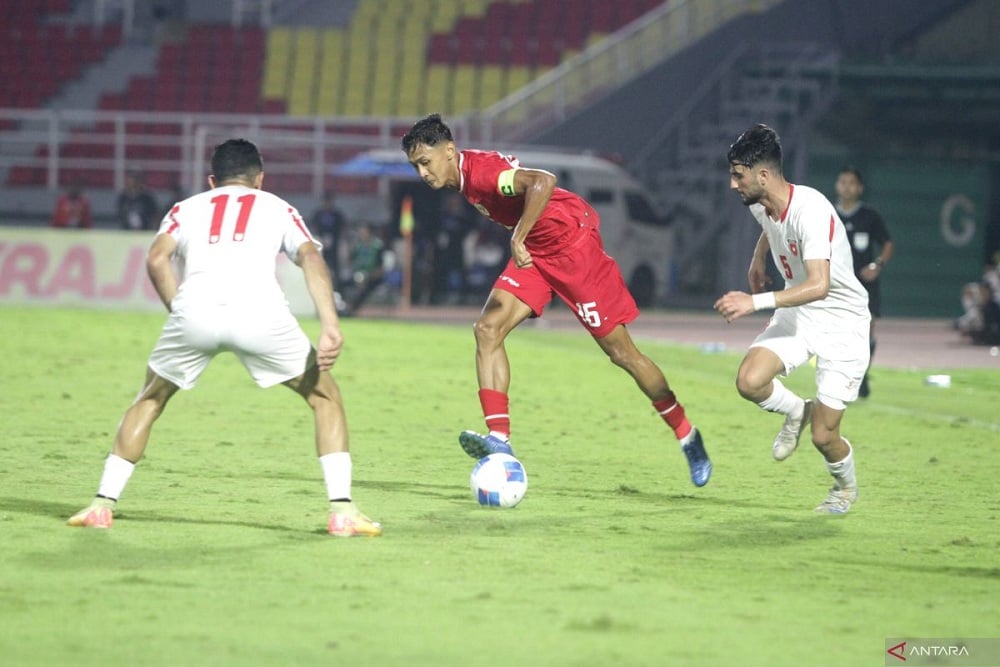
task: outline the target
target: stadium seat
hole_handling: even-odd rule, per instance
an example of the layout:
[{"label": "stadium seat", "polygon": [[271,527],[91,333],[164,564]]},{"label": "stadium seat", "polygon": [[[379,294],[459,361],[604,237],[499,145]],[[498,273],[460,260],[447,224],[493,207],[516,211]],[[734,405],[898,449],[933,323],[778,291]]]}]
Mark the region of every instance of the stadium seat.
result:
[{"label": "stadium seat", "polygon": [[264,99],[283,99],[287,94],[287,83],[289,79],[292,66],[292,48],[293,30],[289,27],[280,26],[269,29],[267,39],[267,59],[262,82],[262,95]]},{"label": "stadium seat", "polygon": [[321,42],[321,52],[317,86],[317,114],[322,115],[336,115],[342,112],[343,84],[344,44],[344,34],[342,30],[336,29],[327,29],[323,31]]},{"label": "stadium seat", "polygon": [[475,84],[478,73],[478,67],[471,65],[459,65],[455,68],[451,91],[450,101],[447,105],[448,113],[459,114],[474,110],[476,88]]},{"label": "stadium seat", "polygon": [[[358,0],[350,25],[258,28],[208,24],[191,24],[179,36],[160,45],[154,75],[133,77],[123,90],[101,94],[96,105],[100,110],[220,112],[363,117],[417,116],[432,111],[456,114],[487,108],[586,46],[598,35],[607,35],[659,4],[659,0],[403,0]],[[41,107],[63,84],[79,77],[85,66],[100,59],[122,39],[120,27],[82,28],[44,18],[55,13],[68,17],[75,7],[73,0],[3,0],[0,9],[0,93],[8,107]],[[129,147],[128,160],[167,162],[178,157],[155,143]],[[176,124],[129,124],[129,134],[157,132],[174,136],[181,130]],[[26,165],[8,170],[8,182],[45,177],[45,170]],[[95,149],[70,137],[63,153],[85,159],[79,148]],[[239,67],[218,57],[220,52],[239,53]],[[111,173],[92,172],[91,182],[111,182]],[[168,172],[147,169],[148,181],[166,178]],[[99,124],[99,134],[113,133],[114,124]],[[69,164],[70,175],[87,172],[76,164]],[[51,49],[52,41],[66,42],[67,48]],[[3,121],[0,130],[10,129],[11,122]],[[302,185],[289,175],[288,185]],[[101,155],[101,148],[87,155]]]},{"label": "stadium seat", "polygon": [[[346,28],[271,28],[268,37],[263,92],[264,101],[284,100],[291,115],[393,116],[418,114],[431,107],[454,113],[491,103],[523,84],[525,72],[544,71],[584,48],[595,33],[609,34],[661,2],[657,0],[457,0],[430,3],[416,0],[359,0],[350,23]],[[494,70],[518,67],[513,75]],[[205,41],[204,30],[196,41]]]},{"label": "stadium seat", "polygon": [[289,113],[293,115],[315,115],[316,71],[319,48],[319,32],[313,29],[298,29],[296,35],[293,50],[293,61],[288,102]]}]

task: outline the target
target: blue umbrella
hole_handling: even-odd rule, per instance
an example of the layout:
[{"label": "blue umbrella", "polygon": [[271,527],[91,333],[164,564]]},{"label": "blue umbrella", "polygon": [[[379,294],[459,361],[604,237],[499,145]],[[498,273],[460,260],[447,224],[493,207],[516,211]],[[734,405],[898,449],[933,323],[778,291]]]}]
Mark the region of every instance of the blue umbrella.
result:
[{"label": "blue umbrella", "polygon": [[337,176],[361,176],[402,178],[415,180],[417,176],[415,170],[404,158],[401,151],[381,150],[370,150],[356,155],[349,160],[334,167],[332,173]]}]

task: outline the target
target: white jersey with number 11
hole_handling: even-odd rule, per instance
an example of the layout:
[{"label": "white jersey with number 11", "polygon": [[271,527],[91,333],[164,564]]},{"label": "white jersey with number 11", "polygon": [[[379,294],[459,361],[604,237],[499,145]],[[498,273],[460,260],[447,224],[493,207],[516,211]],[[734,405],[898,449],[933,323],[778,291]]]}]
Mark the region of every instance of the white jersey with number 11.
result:
[{"label": "white jersey with number 11", "polygon": [[322,245],[312,237],[297,210],[281,198],[271,193],[233,184],[205,191],[176,204],[161,223],[159,234],[170,234],[177,242],[176,256],[181,260],[181,283],[173,305],[175,309],[183,305],[254,305],[258,307],[286,306],[287,302],[275,275],[277,254],[282,251],[293,262],[302,243],[311,242],[319,249]]}]

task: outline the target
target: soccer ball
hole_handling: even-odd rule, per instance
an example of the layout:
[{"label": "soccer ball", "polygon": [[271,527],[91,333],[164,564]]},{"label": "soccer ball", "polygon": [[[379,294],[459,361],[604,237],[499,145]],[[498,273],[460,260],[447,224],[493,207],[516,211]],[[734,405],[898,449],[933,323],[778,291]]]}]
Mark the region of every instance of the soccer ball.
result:
[{"label": "soccer ball", "polygon": [[527,473],[521,462],[512,455],[504,453],[495,453],[482,458],[477,462],[470,475],[470,486],[474,496],[480,505],[495,507],[515,507],[525,495],[528,485]]}]

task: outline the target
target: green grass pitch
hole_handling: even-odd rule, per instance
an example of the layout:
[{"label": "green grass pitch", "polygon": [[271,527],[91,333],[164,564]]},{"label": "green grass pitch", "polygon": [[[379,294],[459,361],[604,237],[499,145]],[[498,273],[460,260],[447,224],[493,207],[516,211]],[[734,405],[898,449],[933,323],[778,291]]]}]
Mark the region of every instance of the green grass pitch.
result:
[{"label": "green grass pitch", "polygon": [[[522,329],[509,338],[515,447],[531,479],[526,499],[514,510],[480,509],[467,487],[473,462],[456,445],[459,430],[480,427],[470,327],[345,320],[346,348],[334,371],[344,393],[352,441],[355,497],[362,509],[385,525],[382,538],[342,540],[325,535],[326,499],[313,444],[311,414],[301,399],[283,387],[260,391],[231,354],[217,359],[194,390],[177,395],[155,428],[149,448],[121,499],[115,525],[109,532],[66,528],[63,522],[93,496],[118,418],[138,390],[162,315],[0,307],[0,414],[0,662],[4,665],[368,665],[723,666],[882,665],[885,637],[996,637],[1000,589],[1000,501],[996,492],[1000,461],[1000,378],[997,371],[942,369],[954,378],[950,390],[923,385],[926,373],[876,368],[878,394],[848,409],[842,429],[856,447],[861,497],[844,518],[813,515],[830,483],[820,457],[807,443],[784,464],[772,461],[769,446],[781,420],[740,400],[733,383],[740,352],[705,355],[696,348],[641,342],[641,348],[662,366],[693,422],[701,428],[716,470],[708,487],[694,488],[675,440],[628,377],[606,360],[586,334]],[[790,387],[812,396],[812,374],[806,368],[789,378]]]}]

